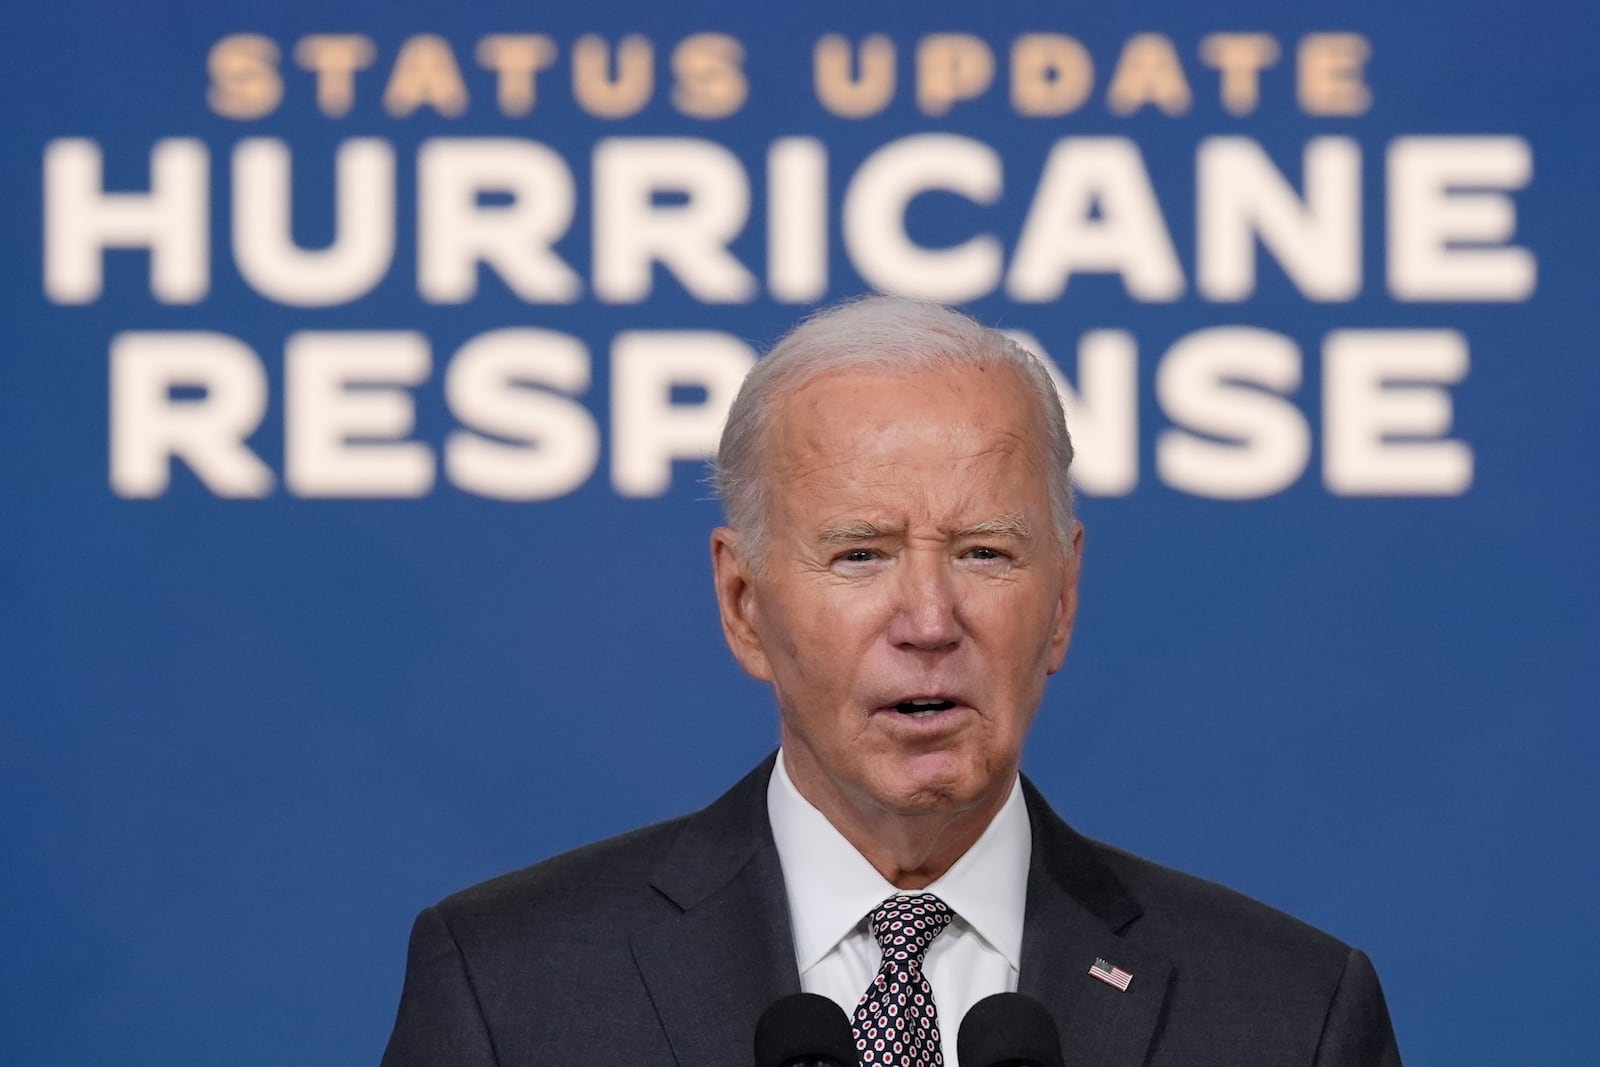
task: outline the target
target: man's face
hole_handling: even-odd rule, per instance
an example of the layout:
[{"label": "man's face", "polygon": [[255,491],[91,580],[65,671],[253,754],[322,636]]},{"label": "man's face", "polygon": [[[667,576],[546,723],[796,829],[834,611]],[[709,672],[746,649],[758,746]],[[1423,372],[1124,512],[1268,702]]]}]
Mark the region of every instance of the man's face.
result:
[{"label": "man's face", "polygon": [[965,367],[910,373],[854,370],[826,374],[778,404],[768,424],[769,514],[764,561],[745,559],[730,531],[719,531],[714,543],[725,630],[743,667],[776,687],[787,766],[798,787],[820,807],[865,816],[955,813],[1001,800],[1019,766],[1021,750],[1048,675],[1061,666],[1076,607],[1077,542],[1064,547],[1053,530],[1041,417],[1019,371]]}]

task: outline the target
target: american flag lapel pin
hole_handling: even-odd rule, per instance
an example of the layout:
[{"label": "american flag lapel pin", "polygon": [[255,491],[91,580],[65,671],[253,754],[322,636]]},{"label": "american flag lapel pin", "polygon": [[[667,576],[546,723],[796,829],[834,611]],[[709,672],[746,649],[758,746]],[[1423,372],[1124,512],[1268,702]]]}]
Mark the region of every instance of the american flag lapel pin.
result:
[{"label": "american flag lapel pin", "polygon": [[1127,991],[1132,979],[1132,974],[1110,963],[1102,958],[1096,958],[1088,970],[1090,975],[1116,988],[1120,991]]}]

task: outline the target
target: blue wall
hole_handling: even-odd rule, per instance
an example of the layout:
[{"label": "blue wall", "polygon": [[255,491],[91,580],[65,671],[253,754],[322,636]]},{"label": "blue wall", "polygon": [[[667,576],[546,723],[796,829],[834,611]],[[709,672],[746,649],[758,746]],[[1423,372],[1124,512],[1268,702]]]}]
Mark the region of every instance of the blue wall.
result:
[{"label": "blue wall", "polygon": [[[907,239],[936,250],[987,234],[1012,268],[1052,149],[1065,138],[1118,138],[1148,176],[1182,291],[1130,293],[1126,270],[1078,270],[1060,296],[1027,299],[981,271],[960,300],[981,318],[1033,334],[1087,398],[1078,340],[1109,329],[1136,355],[1127,405],[1096,395],[1107,430],[1079,432],[1081,449],[1123,449],[1134,477],[1084,488],[1087,564],[1077,639],[1033,735],[1026,766],[1065,817],[1088,834],[1237,887],[1365,947],[1378,964],[1409,1063],[1587,1063],[1600,924],[1594,805],[1597,467],[1587,429],[1600,384],[1593,334],[1597,162],[1586,4],[1343,3],[1291,14],[1274,4],[990,5],[631,5],[207,4],[121,5],[65,0],[4,17],[6,341],[0,363],[0,830],[1,1046],[17,1065],[374,1063],[393,1019],[410,917],[451,890],[572,846],[704,804],[774,744],[772,700],[725,653],[709,585],[706,537],[719,518],[692,455],[675,462],[660,496],[617,482],[613,389],[646,389],[649,376],[612,358],[620,334],[711,330],[760,350],[812,305],[881,284],[872,238],[846,221],[843,201],[862,170],[912,134],[946,133],[1003,167],[993,195],[926,190],[904,212]],[[551,249],[579,283],[572,299],[528,298],[486,265],[471,296],[449,303],[419,286],[418,152],[436,138],[513,138],[549,147],[572,177],[575,202]],[[656,263],[642,295],[607,289],[597,242],[596,143],[670,137],[727,150],[750,189],[749,216],[724,252],[754,280],[751,293],[708,297],[711,274]],[[1357,241],[1355,285],[1322,293],[1265,247],[1239,300],[1201,280],[1197,154],[1226,136],[1258,148],[1299,197],[1313,140],[1355,148],[1357,215],[1338,242]],[[310,250],[334,240],[334,153],[351,138],[378,138],[394,156],[393,255],[366,290],[310,308],[264,292],[235,254],[231,160],[247,138],[275,138],[293,156],[293,236]],[[468,431],[530,454],[527,442],[464,415],[444,384],[467,341],[509,327],[540,327],[578,340],[588,382],[511,390],[558,396],[571,425],[533,421],[544,448],[571,447],[591,426],[599,452],[546,499],[502,500],[463,484],[442,457]],[[413,383],[381,344],[377,386],[415,425],[365,435],[378,452],[420,441],[428,484],[355,473],[345,489],[313,491],[318,461],[292,471],[285,424],[325,425],[286,384],[287,347],[306,333],[409,332],[430,356]],[[81,139],[103,158],[105,192],[149,193],[152,149],[172,138],[204,150],[203,208],[174,199],[170,217],[203,222],[204,291],[153,294],[147,251],[108,250],[98,287],[45,226],[50,201],[80,206],[46,157]],[[118,481],[181,416],[217,398],[174,378],[143,408],[112,351],[131,337],[155,364],[183,335],[204,343],[203,367],[242,366],[243,397],[264,407],[230,452],[259,476],[237,484],[180,456]],[[1480,212],[1424,248],[1493,265],[1485,293],[1427,266],[1408,268],[1455,294],[1418,296],[1396,272],[1394,145],[1406,138],[1488,138],[1431,204]],[[769,267],[767,152],[779,138],[813,138],[827,156],[825,278],[786,292]],[[1326,409],[1330,334],[1438,330],[1466,360]],[[898,91],[873,115],[843,118],[818,99],[811,68],[819,38],[873,33],[894,43]],[[1085,100],[1056,117],[1020,115],[1009,91],[1012,43],[1031,32],[1070,35],[1094,66]],[[656,73],[639,113],[608,119],[573,81],[582,35],[646,38]],[[743,99],[723,118],[688,115],[674,97],[673,49],[702,31],[727,35],[742,51]],[[542,33],[556,48],[527,114],[506,114],[475,51],[486,35]],[[945,109],[917,98],[917,53],[931,33],[972,35],[950,47],[994,56],[994,86]],[[342,116],[293,57],[305,36],[363,34],[372,52]],[[1280,56],[1232,114],[1201,42],[1219,31],[1264,34]],[[1169,42],[1190,101],[1116,105],[1173,77],[1111,89],[1135,34]],[[1227,326],[1263,330],[1284,359],[1208,370],[1187,350]],[[1345,75],[1301,71],[1308,34],[1355,34]],[[1325,474],[1339,434],[1380,449],[1355,488]],[[264,43],[279,59],[220,87],[207,61]],[[1433,405],[1411,429],[1361,430],[1395,396]],[[439,34],[467,93],[417,51],[398,61],[421,33]],[[1232,500],[1219,488],[1254,460],[1275,468]],[[707,394],[690,381],[658,396],[690,412]],[[1187,478],[1161,451],[1182,445],[1205,453]],[[1233,434],[1219,420],[1241,397],[1256,404]],[[1435,458],[1409,475],[1396,436]],[[1128,220],[1104,197],[1083,226]],[[406,116],[402,89],[442,92]],[[1138,238],[1130,255],[1160,257],[1160,240]],[[924,91],[967,82],[930,72]]]}]

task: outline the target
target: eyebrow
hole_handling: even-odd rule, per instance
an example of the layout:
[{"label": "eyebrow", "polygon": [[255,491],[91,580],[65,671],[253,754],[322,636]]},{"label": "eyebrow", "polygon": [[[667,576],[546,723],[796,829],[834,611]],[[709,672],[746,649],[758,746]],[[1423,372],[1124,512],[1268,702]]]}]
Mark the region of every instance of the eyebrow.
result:
[{"label": "eyebrow", "polygon": [[819,532],[817,540],[821,544],[829,546],[871,540],[885,536],[888,531],[880,525],[867,520],[849,522],[838,526],[826,527]]},{"label": "eyebrow", "polygon": [[[1007,514],[979,522],[952,532],[952,539],[959,540],[1002,537],[1026,540],[1031,537],[1031,528],[1025,517],[1020,514]],[[829,546],[862,542],[888,536],[898,531],[868,520],[860,520],[823,528],[818,534],[818,543]]]},{"label": "eyebrow", "polygon": [[960,539],[991,537],[1006,537],[1025,540],[1031,537],[1031,528],[1025,517],[1018,512],[983,521],[955,532],[955,538]]}]

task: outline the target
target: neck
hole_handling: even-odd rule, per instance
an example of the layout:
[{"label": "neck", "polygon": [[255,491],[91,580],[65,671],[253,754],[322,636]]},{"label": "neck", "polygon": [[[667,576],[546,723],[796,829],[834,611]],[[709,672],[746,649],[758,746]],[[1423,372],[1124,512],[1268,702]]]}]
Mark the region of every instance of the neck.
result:
[{"label": "neck", "polygon": [[890,883],[901,890],[923,889],[945,874],[977,841],[1007,801],[1015,780],[1009,777],[998,787],[969,804],[950,804],[900,811],[837,782],[803,753],[785,746],[785,769],[798,792],[824,815],[835,829]]}]

